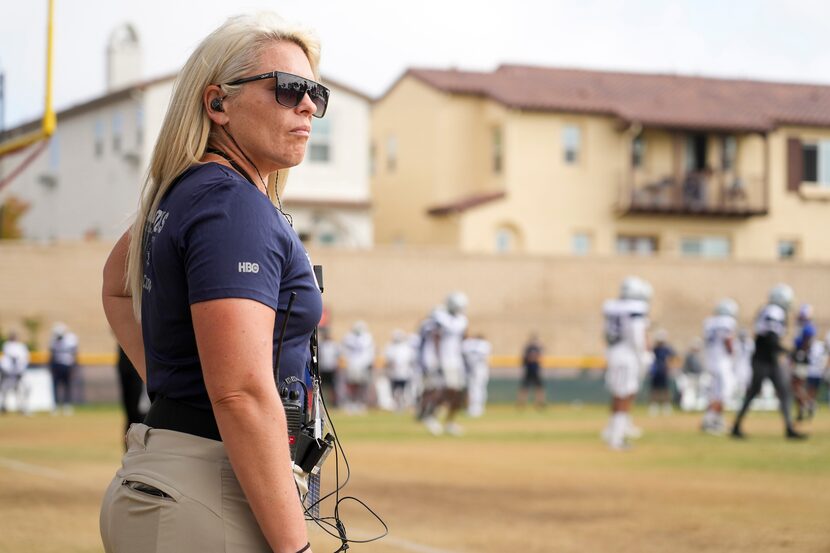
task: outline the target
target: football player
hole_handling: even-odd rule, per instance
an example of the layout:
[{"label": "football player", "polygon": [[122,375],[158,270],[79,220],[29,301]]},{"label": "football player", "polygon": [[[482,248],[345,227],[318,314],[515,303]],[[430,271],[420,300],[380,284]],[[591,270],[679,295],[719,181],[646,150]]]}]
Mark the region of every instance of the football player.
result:
[{"label": "football player", "polygon": [[479,334],[474,337],[467,337],[462,344],[462,350],[467,368],[469,385],[468,390],[468,415],[472,417],[479,417],[484,414],[487,398],[487,388],[489,380],[489,357],[492,350],[492,346],[483,335]]},{"label": "football player", "polygon": [[[469,321],[464,313],[469,302],[462,292],[453,292],[447,296],[445,304],[437,307],[422,327],[424,342],[422,357],[426,370],[425,379],[433,383],[424,386],[433,390],[424,393],[429,399],[424,407],[422,421],[430,432],[435,435],[445,432],[452,435],[460,435],[463,431],[455,421],[455,416],[464,403],[466,388],[466,374],[461,344]],[[436,408],[446,404],[447,410],[445,424],[442,426],[435,416]]]},{"label": "football player", "polygon": [[629,276],[622,283],[618,299],[611,299],[604,302],[603,310],[607,350],[606,354],[607,368],[605,380],[608,389],[612,396],[610,420],[606,431],[603,435],[612,449],[618,450],[627,448],[626,438],[630,436],[632,427],[630,417],[630,410],[644,374],[650,363],[650,354],[647,336],[649,305],[652,295],[651,285],[639,277]]},{"label": "football player", "polygon": [[799,309],[797,320],[798,329],[794,342],[792,357],[791,385],[797,409],[797,421],[803,421],[808,411],[809,399],[806,388],[806,383],[811,363],[810,359],[817,332],[813,320],[813,307],[809,304],[803,304]]},{"label": "football player", "polygon": [[794,293],[791,287],[785,284],[777,284],[770,290],[767,303],[759,312],[755,321],[755,349],[752,359],[753,376],[740,410],[737,416],[731,432],[732,437],[740,439],[745,438],[741,425],[752,401],[760,391],[764,380],[768,378],[772,381],[780,402],[780,408],[785,424],[785,436],[789,439],[805,439],[806,435],[795,430],[791,421],[789,392],[783,369],[779,361],[780,355],[786,351],[780,342],[787,333],[788,312],[794,297]]},{"label": "football player", "polygon": [[828,347],[830,344],[830,332],[828,332],[824,341],[813,339],[809,356],[809,366],[806,379],[807,391],[807,404],[805,416],[810,419],[814,416],[816,408],[819,389],[823,381],[828,374]]},{"label": "football player", "polygon": [[0,412],[5,412],[7,408],[7,399],[9,394],[15,394],[15,408],[20,412],[28,415],[28,404],[27,400],[28,390],[23,382],[23,377],[30,362],[30,353],[28,347],[22,341],[18,340],[17,333],[12,330],[3,345],[2,351],[3,355],[0,359]]},{"label": "football player", "polygon": [[708,402],[708,407],[704,415],[701,427],[703,431],[711,434],[720,435],[724,434],[726,429],[723,417],[724,404],[734,393],[735,383],[734,358],[738,308],[738,304],[733,300],[728,298],[720,301],[715,308],[714,313],[704,321],[704,333],[705,365],[709,378],[709,385],[707,390]]},{"label": "football player", "polygon": [[743,399],[751,381],[752,375],[751,359],[754,352],[754,341],[748,329],[742,327],[738,332],[734,347],[735,352],[734,356],[736,384],[735,393],[735,399],[740,403]]},{"label": "football player", "polygon": [[467,384],[466,373],[462,351],[462,342],[468,326],[468,320],[465,314],[468,303],[467,296],[460,292],[453,292],[447,296],[444,308],[436,310],[434,314],[437,330],[435,337],[435,345],[440,369],[443,379],[442,401],[447,407],[447,412],[444,429],[449,435],[460,435],[463,431],[455,421],[455,417],[465,402]]},{"label": "football player", "polygon": [[375,348],[373,339],[364,321],[356,321],[350,332],[343,337],[341,347],[345,362],[345,373],[347,401],[344,406],[347,410],[354,411],[365,410],[368,402],[368,395],[374,361]]},{"label": "football player", "polygon": [[416,352],[407,334],[399,329],[395,329],[392,334],[392,340],[387,346],[385,352],[385,361],[387,374],[391,387],[391,391],[395,407],[399,412],[406,407],[407,392],[412,378]]},{"label": "football player", "polygon": [[432,434],[439,434],[443,432],[443,428],[433,415],[440,404],[443,382],[440,372],[435,344],[438,334],[438,329],[434,314],[443,307],[438,306],[420,323],[417,334],[416,359],[416,380],[420,383],[417,398],[416,419],[424,423]]}]

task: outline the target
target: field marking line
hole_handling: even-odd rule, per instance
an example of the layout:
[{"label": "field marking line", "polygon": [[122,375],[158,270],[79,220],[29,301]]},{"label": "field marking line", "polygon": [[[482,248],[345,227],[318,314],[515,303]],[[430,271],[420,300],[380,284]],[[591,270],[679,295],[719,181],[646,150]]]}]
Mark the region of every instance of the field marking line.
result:
[{"label": "field marking line", "polygon": [[63,481],[68,481],[73,479],[66,473],[58,470],[6,458],[0,458],[0,467],[4,467],[16,471],[52,479]]},{"label": "field marking line", "polygon": [[[459,551],[455,551],[433,547],[416,542],[390,535],[387,535],[380,539],[378,543],[384,543],[405,551],[409,551],[413,553],[462,553]],[[357,529],[351,529],[360,534],[369,534],[358,527]]]},{"label": "field marking line", "polygon": [[414,553],[459,553],[452,551],[433,547],[392,536],[386,536],[380,541],[385,542],[404,550],[410,551]]}]

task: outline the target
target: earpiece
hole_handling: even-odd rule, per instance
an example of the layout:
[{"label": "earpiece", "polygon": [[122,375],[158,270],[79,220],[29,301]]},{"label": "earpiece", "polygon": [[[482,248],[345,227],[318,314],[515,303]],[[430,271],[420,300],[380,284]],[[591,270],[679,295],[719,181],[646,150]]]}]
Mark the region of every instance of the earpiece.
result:
[{"label": "earpiece", "polygon": [[222,99],[220,98],[213,98],[210,103],[210,107],[213,111],[218,112],[224,112],[224,110],[222,104]]}]

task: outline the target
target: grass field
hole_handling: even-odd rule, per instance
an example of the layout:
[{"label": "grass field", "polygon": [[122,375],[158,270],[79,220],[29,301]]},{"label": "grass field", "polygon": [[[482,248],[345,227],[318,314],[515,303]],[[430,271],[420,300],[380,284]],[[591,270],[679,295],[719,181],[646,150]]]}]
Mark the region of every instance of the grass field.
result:
[{"label": "grass field", "polygon": [[[483,419],[464,421],[467,432],[463,438],[431,437],[408,416],[384,413],[333,416],[352,466],[352,480],[347,491],[370,504],[390,526],[390,535],[379,542],[354,546],[349,550],[381,553],[600,552],[830,552],[830,416],[825,409],[805,429],[813,434],[807,443],[785,442],[777,413],[752,413],[745,424],[751,439],[742,443],[698,433],[699,414],[683,414],[651,419],[638,410],[634,419],[647,432],[632,451],[611,452],[598,440],[607,412],[598,406],[575,407],[555,405],[542,412],[502,406],[491,408]],[[99,499],[119,463],[121,414],[113,407],[79,409],[73,417],[7,415],[0,418],[0,552],[83,553],[101,551],[97,526]],[[344,503],[343,514],[352,537],[366,537],[378,528],[368,515]],[[311,534],[315,553],[335,551],[336,542],[315,529]],[[332,456],[325,477],[331,483]]]}]

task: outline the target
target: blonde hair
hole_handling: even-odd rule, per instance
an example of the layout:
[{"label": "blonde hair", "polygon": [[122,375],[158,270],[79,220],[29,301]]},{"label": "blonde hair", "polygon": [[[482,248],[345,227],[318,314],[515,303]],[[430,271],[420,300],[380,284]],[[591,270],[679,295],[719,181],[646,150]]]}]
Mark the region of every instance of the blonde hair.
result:
[{"label": "blonde hair", "polygon": [[[143,278],[143,241],[145,229],[174,180],[191,165],[198,163],[205,153],[211,128],[211,122],[203,105],[203,92],[210,84],[219,84],[226,96],[232,96],[239,92],[239,87],[224,84],[250,75],[257,65],[260,52],[269,45],[284,40],[297,44],[306,54],[315,77],[319,80],[320,43],[311,31],[291,24],[274,13],[263,12],[258,14],[232,17],[203,40],[187,61],[176,79],[167,112],[151,157],[136,216],[131,228],[131,240],[127,259],[126,288],[131,293],[135,317],[140,321]],[[267,193],[271,201],[276,203],[278,191],[284,187],[288,171],[284,170],[268,178]]]}]

